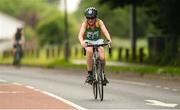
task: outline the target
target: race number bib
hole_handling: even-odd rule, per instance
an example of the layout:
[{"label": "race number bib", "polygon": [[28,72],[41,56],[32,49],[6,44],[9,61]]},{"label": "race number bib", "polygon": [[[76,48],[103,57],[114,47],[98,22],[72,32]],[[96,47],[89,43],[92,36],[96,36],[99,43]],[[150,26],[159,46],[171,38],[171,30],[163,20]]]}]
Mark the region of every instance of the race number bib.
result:
[{"label": "race number bib", "polygon": [[87,37],[89,40],[98,39],[99,31],[94,31],[96,32],[87,32]]}]

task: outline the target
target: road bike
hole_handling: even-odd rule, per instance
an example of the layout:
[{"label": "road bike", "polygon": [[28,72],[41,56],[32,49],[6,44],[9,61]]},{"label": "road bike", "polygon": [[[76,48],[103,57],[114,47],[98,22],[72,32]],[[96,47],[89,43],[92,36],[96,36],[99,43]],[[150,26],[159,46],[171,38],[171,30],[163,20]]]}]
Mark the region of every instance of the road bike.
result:
[{"label": "road bike", "polygon": [[[87,47],[93,47],[93,56],[92,58],[93,62],[92,66],[93,80],[91,84],[93,88],[94,99],[97,99],[98,95],[98,91],[99,92],[99,96],[101,101],[103,100],[104,94],[104,87],[102,86],[106,85],[104,83],[104,78],[105,76],[103,72],[104,72],[102,65],[102,61],[100,60],[98,51],[98,47],[105,46],[107,46],[108,44],[109,50],[109,54],[111,54],[111,48],[110,44],[106,43],[107,44],[87,44]],[[86,54],[84,49],[84,55]]]}]

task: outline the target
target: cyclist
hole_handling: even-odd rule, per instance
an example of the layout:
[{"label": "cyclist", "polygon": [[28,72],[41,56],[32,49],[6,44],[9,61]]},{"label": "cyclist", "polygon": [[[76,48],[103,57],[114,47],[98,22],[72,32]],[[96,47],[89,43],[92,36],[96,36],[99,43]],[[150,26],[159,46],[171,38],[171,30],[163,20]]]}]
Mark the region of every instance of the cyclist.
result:
[{"label": "cyclist", "polygon": [[[103,22],[103,21],[98,18],[97,17],[97,11],[94,7],[90,7],[85,10],[85,14],[86,20],[82,23],[78,37],[82,47],[85,48],[86,52],[87,68],[88,74],[87,78],[85,82],[87,83],[91,83],[93,79],[92,70],[92,64],[93,48],[91,47],[86,47],[86,42],[91,43],[89,44],[103,43],[103,39],[101,38],[101,34],[105,36],[106,39],[111,45],[112,41],[110,35],[105,26]],[[98,48],[100,60],[102,61],[103,69],[105,65],[105,54],[103,46]],[[109,83],[109,82],[105,76],[104,84]]]},{"label": "cyclist", "polygon": [[[23,45],[25,41],[24,36],[22,34],[22,28],[17,28],[16,32],[13,39],[13,55],[14,57],[16,50],[16,46],[18,42],[21,46],[21,50],[23,47]],[[22,53],[21,54],[22,56]]]}]

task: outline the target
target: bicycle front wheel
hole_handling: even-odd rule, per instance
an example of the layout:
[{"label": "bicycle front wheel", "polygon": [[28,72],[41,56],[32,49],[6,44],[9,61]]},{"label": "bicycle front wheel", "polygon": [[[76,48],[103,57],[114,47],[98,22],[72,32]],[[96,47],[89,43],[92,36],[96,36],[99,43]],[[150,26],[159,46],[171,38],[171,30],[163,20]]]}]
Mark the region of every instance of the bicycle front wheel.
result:
[{"label": "bicycle front wheel", "polygon": [[98,93],[97,95],[98,89],[97,91],[98,87],[97,89],[97,83],[94,82],[93,85],[93,89],[94,99],[97,99]]},{"label": "bicycle front wheel", "polygon": [[102,66],[100,62],[98,65],[98,85],[99,95],[101,102],[103,99],[104,93],[103,82],[103,78],[102,74],[103,76],[102,71]]},{"label": "bicycle front wheel", "polygon": [[101,102],[103,99],[104,92],[103,88],[104,90],[103,86],[102,77],[100,75],[98,85],[99,95]]}]

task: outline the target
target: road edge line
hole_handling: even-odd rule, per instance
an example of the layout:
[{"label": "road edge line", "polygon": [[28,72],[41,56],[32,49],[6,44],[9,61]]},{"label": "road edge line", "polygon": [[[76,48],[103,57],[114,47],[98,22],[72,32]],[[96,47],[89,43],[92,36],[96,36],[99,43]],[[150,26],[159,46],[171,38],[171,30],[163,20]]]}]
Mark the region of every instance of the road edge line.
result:
[{"label": "road edge line", "polygon": [[27,85],[19,84],[21,83],[14,82],[13,84],[26,87],[26,88],[30,89],[41,92],[42,93],[49,96],[57,99],[66,103],[67,104],[68,104],[78,109],[79,110],[87,110],[87,109],[80,106],[74,103],[63,98],[49,92],[38,89],[35,88],[35,87]]},{"label": "road edge line", "polygon": [[67,100],[63,98],[53,94],[46,91],[40,91],[43,93],[49,96],[53,97],[66,103],[78,109],[79,110],[88,110],[74,103]]}]

